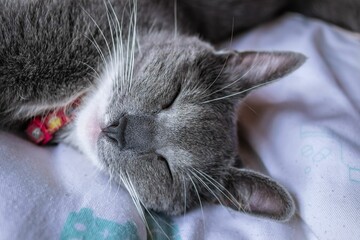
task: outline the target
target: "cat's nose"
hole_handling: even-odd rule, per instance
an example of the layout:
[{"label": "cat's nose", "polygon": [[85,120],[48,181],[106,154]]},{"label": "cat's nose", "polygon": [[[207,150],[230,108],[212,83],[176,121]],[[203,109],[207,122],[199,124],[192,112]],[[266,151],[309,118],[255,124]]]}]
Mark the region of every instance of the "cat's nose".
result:
[{"label": "cat's nose", "polygon": [[109,138],[117,142],[121,149],[130,149],[143,152],[151,151],[154,145],[154,133],[155,125],[154,116],[125,115],[120,118],[118,123],[112,125],[107,127],[102,130],[105,135]]},{"label": "cat's nose", "polygon": [[120,118],[120,120],[102,129],[102,132],[110,139],[117,142],[117,144],[121,147],[123,147],[125,144],[124,134],[126,126],[126,118]]}]

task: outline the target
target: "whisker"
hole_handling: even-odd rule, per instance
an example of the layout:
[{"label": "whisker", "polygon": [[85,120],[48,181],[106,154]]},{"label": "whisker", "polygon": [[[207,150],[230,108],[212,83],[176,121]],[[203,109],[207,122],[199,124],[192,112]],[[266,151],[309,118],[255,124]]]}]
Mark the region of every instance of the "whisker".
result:
[{"label": "whisker", "polygon": [[177,20],[177,0],[175,0],[174,3],[174,39],[178,38],[177,37],[177,30],[178,32],[177,27],[178,29]]},{"label": "whisker", "polygon": [[[149,215],[155,223],[167,238],[170,240],[169,236],[166,233],[158,222],[155,218],[151,213],[144,205],[136,192],[135,188],[130,178],[130,177],[126,171],[125,173],[130,184],[129,185],[130,189],[131,188],[134,195],[135,197],[136,195],[136,201],[138,201]],[[146,227],[150,235],[151,239],[153,239],[152,232],[148,223],[147,222],[146,218],[143,211],[142,212],[142,213],[144,217],[144,222],[146,225]]]},{"label": "whisker", "polygon": [[[99,169],[94,167],[88,177],[90,179],[95,179],[102,178],[102,177],[101,174],[100,176],[101,172]],[[107,185],[108,187],[109,178],[106,179],[108,179],[107,182],[107,183],[103,189],[102,187],[102,190],[100,194],[103,195],[106,193],[104,192],[108,189]]]},{"label": "whisker", "polygon": [[[115,77],[115,81],[114,82],[117,93],[122,89],[123,89],[123,63],[119,61],[123,61],[122,55],[123,49],[122,37],[122,33],[119,21],[116,13],[110,1],[111,0],[108,0],[107,13],[109,21],[109,25],[114,26],[115,31],[115,35],[111,29],[112,34],[111,32],[112,40],[114,45],[113,47],[114,55],[112,63],[112,68],[117,70],[114,71],[116,75]],[[118,75],[120,75],[121,82],[120,89],[119,86],[119,82]],[[110,13],[109,8],[110,8],[112,16],[110,16]],[[117,66],[121,66],[118,69]]]},{"label": "whisker", "polygon": [[[119,175],[116,171],[115,173],[115,168],[112,173],[113,176],[112,176],[110,184],[110,187],[116,186],[116,191],[114,197],[115,195],[115,200],[118,197],[121,187],[119,183],[117,181],[119,181]],[[115,177],[117,177],[117,180],[116,179]],[[121,182],[121,177],[120,180]]]},{"label": "whisker", "polygon": [[[223,72],[227,63],[228,59],[228,57],[227,57],[219,73],[215,79],[204,91],[205,92],[212,87],[221,75]],[[233,16],[232,23],[232,27],[230,39],[229,48],[231,48],[233,42],[234,32],[234,18]]]},{"label": "whisker", "polygon": [[232,46],[234,35],[234,23],[235,19],[234,18],[236,17],[233,17],[232,22],[232,27],[230,39],[229,46],[229,48],[232,48]]},{"label": "whisker", "polygon": [[[108,3],[107,4],[106,0],[103,0],[105,8],[106,8],[106,14],[109,28],[111,40],[112,46],[112,54],[113,56],[111,60],[111,63],[116,65],[117,61],[118,62],[117,58],[116,49],[117,42],[115,42],[113,28],[114,23],[113,22],[112,18],[109,13],[108,4],[112,4],[108,1]],[[119,85],[117,79],[117,70],[115,73],[116,75],[114,76],[115,80],[113,83],[114,83],[116,91],[118,92],[119,90]],[[113,66],[112,68],[114,68]]]},{"label": "whisker", "polygon": [[125,172],[126,176],[124,176],[121,174],[120,173],[120,177],[129,193],[137,210],[140,217],[144,223],[147,229],[149,229],[149,226],[146,219],[143,209],[141,205],[141,202],[131,181],[127,173],[128,172]]},{"label": "whisker", "polygon": [[[133,75],[134,71],[135,55],[136,38],[137,16],[137,0],[133,1],[133,8],[131,13],[128,37],[128,47],[127,52],[131,51],[130,52],[129,55],[130,61],[128,73],[129,83],[129,91],[131,90],[132,86]],[[131,46],[129,46],[130,42],[131,39]]]},{"label": "whisker", "polygon": [[109,177],[108,179],[105,187],[104,190],[105,192],[107,189],[108,193],[107,191],[107,196],[111,196],[112,195],[111,192],[111,187],[113,176],[112,170],[110,167],[108,173]]},{"label": "whisker", "polygon": [[[109,14],[109,11],[108,6],[106,2],[106,0],[104,0],[104,5],[106,9],[106,13],[109,26],[110,33],[112,45],[112,50],[115,55],[115,46],[116,42],[114,40],[113,27],[113,23],[111,18]],[[111,4],[110,2],[109,4]]]},{"label": "whisker", "polygon": [[[222,74],[228,61],[228,58],[230,57],[227,57],[219,73],[215,79],[204,91],[205,92],[212,87]],[[230,46],[231,46],[233,41],[234,27],[234,19],[233,17],[232,25],[232,29],[230,41]],[[209,96],[204,96],[207,97]]]},{"label": "whisker", "polygon": [[192,167],[192,169],[202,176],[210,183],[225,197],[233,204],[241,208],[241,205],[237,200],[226,188],[213,178],[204,172],[198,169]]},{"label": "whisker", "polygon": [[[190,181],[191,181],[197,196],[199,201],[200,207],[202,213],[203,223],[203,228],[206,228],[205,227],[205,221],[203,207],[200,196],[195,183],[190,175],[187,173],[188,176]],[[205,231],[205,229],[204,229],[204,233]],[[190,171],[191,173],[191,170]]]},{"label": "whisker", "polygon": [[243,104],[251,111],[256,115],[258,116],[258,113],[248,104],[244,101],[240,102]]},{"label": "whisker", "polygon": [[[151,215],[151,210],[150,212],[147,208],[146,210],[147,212],[152,219],[159,228],[163,234],[164,234],[167,239],[171,240],[170,236],[168,236],[164,229],[163,229],[159,223],[153,215],[152,213]],[[166,225],[174,230],[174,227],[172,226],[164,220],[160,219],[161,220],[162,220],[165,225],[166,223]],[[154,237],[152,235],[152,231],[150,231],[151,238],[154,239]]]},{"label": "whisker", "polygon": [[104,40],[107,47],[110,58],[111,59],[112,59],[111,50],[110,51],[110,46],[102,30],[98,24],[95,20],[91,15],[90,13],[86,11],[83,7],[81,7],[84,12],[88,15],[95,25],[99,31],[101,35]]},{"label": "whisker", "polygon": [[92,34],[90,34],[92,38],[91,40],[88,36],[84,35],[85,39],[86,38],[92,43],[99,54],[105,66],[106,66],[106,59],[104,54],[101,49],[101,48],[97,42],[96,41]]},{"label": "whisker", "polygon": [[100,74],[92,67],[88,64],[84,62],[80,61],[77,61],[77,62],[86,66],[95,73],[98,78],[100,78]]},{"label": "whisker", "polygon": [[202,104],[208,103],[216,101],[221,100],[235,96],[245,93],[249,91],[254,90],[260,87],[265,86],[272,83],[276,81],[276,78],[275,80],[269,81],[265,83],[257,84],[259,85],[254,86],[242,91],[225,96],[214,99],[208,100],[201,103]]},{"label": "whisker", "polygon": [[108,199],[113,198],[111,199],[116,199],[116,195],[115,197],[113,193],[112,193],[114,177],[115,176],[112,169],[110,167],[107,172],[107,179],[106,184],[101,193],[101,195],[106,195]]},{"label": "whisker", "polygon": [[[242,76],[237,79],[233,81],[229,84],[222,88],[217,90],[206,96],[204,97],[209,97],[214,94],[222,91],[232,86],[236,83],[241,80],[249,74],[254,68],[258,66],[257,64],[252,64],[252,65]],[[259,55],[259,53],[257,53],[254,59],[254,61],[255,63]]]},{"label": "whisker", "polygon": [[199,175],[194,172],[191,172],[191,175],[192,173],[194,177],[198,179],[199,182],[202,183],[205,188],[216,198],[220,205],[221,204],[224,208],[224,206],[221,201],[217,195],[203,180]]},{"label": "whisker", "polygon": [[[222,67],[219,73],[215,79],[204,91],[205,92],[211,88],[219,78],[223,72],[227,63],[228,59],[228,57],[227,57],[223,65],[222,66]],[[212,95],[211,93],[210,95],[206,95],[205,98]]]},{"label": "whisker", "polygon": [[100,78],[96,75],[92,73],[85,73],[88,75],[93,79],[98,79]]},{"label": "whisker", "polygon": [[187,209],[187,196],[186,192],[185,179],[184,175],[183,174],[181,175],[183,180],[184,194],[184,210],[183,217],[185,217]]}]

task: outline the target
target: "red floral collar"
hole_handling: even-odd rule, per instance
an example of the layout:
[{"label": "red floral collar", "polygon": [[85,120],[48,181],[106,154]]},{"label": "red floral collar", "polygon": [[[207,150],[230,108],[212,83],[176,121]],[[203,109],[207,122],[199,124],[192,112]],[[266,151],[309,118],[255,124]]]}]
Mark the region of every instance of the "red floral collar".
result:
[{"label": "red floral collar", "polygon": [[29,139],[35,143],[40,145],[44,145],[50,142],[53,138],[55,133],[60,129],[66,125],[73,120],[74,116],[74,110],[78,107],[80,103],[80,99],[78,99],[70,106],[54,110],[51,112],[44,116],[37,116],[30,121],[26,129],[26,133]]}]

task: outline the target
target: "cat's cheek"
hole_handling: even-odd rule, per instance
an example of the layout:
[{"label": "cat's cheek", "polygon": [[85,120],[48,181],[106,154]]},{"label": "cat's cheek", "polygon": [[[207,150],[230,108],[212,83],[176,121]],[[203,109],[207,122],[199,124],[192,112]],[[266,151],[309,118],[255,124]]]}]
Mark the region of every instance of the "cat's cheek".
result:
[{"label": "cat's cheek", "polygon": [[93,120],[89,120],[85,125],[84,135],[86,135],[86,138],[89,142],[91,148],[92,146],[94,150],[95,149],[97,148],[97,142],[101,131],[99,123],[100,122],[94,119]]},{"label": "cat's cheek", "polygon": [[84,109],[79,115],[76,121],[76,133],[78,145],[81,150],[88,156],[95,166],[102,168],[101,164],[98,158],[97,149],[97,143],[99,136],[101,132],[100,123],[96,115],[96,109],[91,108],[89,109]]}]

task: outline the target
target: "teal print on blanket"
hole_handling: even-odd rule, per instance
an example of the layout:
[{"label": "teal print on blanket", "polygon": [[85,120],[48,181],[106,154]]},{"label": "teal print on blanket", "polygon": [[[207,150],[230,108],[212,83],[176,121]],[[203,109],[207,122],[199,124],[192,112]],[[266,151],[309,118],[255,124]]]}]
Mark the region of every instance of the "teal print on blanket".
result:
[{"label": "teal print on blanket", "polygon": [[94,216],[92,210],[88,208],[83,208],[78,212],[71,212],[68,217],[65,224],[61,234],[61,240],[116,240],[120,239],[129,240],[136,240],[140,239],[137,232],[137,229],[134,223],[130,222],[126,222],[125,224],[121,224]]},{"label": "teal print on blanket", "polygon": [[[338,167],[336,171],[340,173],[346,173],[350,182],[357,184],[360,184],[360,161],[356,158],[347,144],[343,144],[343,140],[339,137],[330,131],[328,129],[314,126],[303,125],[300,129],[300,135],[303,143],[300,149],[301,158],[308,163],[303,172],[308,175],[320,168],[325,168],[330,166],[334,166]],[[357,140],[355,134],[353,138],[348,138]]]},{"label": "teal print on blanket", "polygon": [[172,219],[164,215],[152,212],[151,211],[151,216],[150,214],[146,214],[146,220],[148,224],[150,230],[150,234],[148,231],[148,239],[159,240],[181,240],[181,238],[178,226],[172,221]]},{"label": "teal print on blanket", "polygon": [[354,182],[360,183],[360,169],[356,168],[353,168],[349,167],[349,179]]}]

